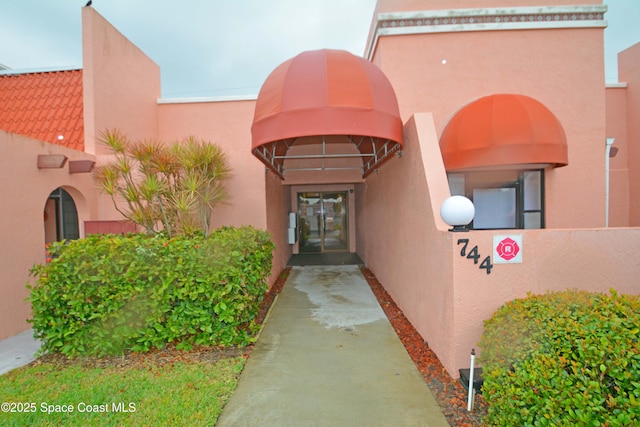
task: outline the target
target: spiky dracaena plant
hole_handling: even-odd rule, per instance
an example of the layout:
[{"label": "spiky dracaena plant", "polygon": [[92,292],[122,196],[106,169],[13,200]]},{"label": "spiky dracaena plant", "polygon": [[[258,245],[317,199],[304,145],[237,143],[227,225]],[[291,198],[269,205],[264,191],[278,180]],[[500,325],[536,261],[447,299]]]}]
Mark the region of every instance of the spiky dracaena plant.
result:
[{"label": "spiky dracaena plant", "polygon": [[214,208],[221,203],[225,203],[228,197],[225,185],[230,176],[231,171],[225,154],[219,146],[193,137],[167,145],[152,141],[129,141],[126,136],[117,131],[106,131],[101,140],[112,151],[113,162],[96,169],[95,176],[102,190],[111,196],[115,207],[124,217],[142,226],[148,234],[155,234],[162,230],[170,235],[179,234],[190,234],[201,232],[205,235],[209,235],[211,231],[211,219]]},{"label": "spiky dracaena plant", "polygon": [[193,224],[207,235],[211,232],[211,219],[214,208],[228,199],[225,184],[231,173],[225,154],[217,145],[205,143],[190,136],[186,141],[179,145],[174,145],[179,162],[183,167],[183,175],[181,179],[181,189],[182,197],[191,203],[178,213],[184,218],[183,224]]}]

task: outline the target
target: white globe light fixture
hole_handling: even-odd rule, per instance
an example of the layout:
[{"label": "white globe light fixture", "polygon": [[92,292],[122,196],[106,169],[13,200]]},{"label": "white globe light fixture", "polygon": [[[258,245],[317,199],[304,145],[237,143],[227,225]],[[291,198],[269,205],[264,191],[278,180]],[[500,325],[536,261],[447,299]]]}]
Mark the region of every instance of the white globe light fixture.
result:
[{"label": "white globe light fixture", "polygon": [[450,231],[458,232],[459,231],[469,231],[466,227],[473,219],[475,214],[475,209],[473,203],[467,197],[456,195],[446,199],[441,206],[440,210],[440,214],[445,223],[453,227]]}]

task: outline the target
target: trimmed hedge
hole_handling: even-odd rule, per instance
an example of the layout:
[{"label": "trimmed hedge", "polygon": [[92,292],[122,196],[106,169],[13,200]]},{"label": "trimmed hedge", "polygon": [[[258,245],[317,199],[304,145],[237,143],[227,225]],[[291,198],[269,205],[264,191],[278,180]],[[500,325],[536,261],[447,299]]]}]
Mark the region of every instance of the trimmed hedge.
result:
[{"label": "trimmed hedge", "polygon": [[57,352],[70,356],[120,354],[126,350],[145,351],[174,343],[180,348],[189,348],[195,345],[245,345],[251,342],[260,303],[267,289],[266,278],[270,275],[273,246],[268,233],[248,227],[236,228],[225,227],[217,230],[208,237],[176,237],[169,239],[163,236],[129,235],[94,235],[85,239],[53,244],[49,249],[51,257],[47,264],[34,266],[32,273],[36,278],[35,286],[29,285],[33,327],[38,338],[42,340],[42,351]]},{"label": "trimmed hedge", "polygon": [[623,426],[640,425],[640,297],[619,295],[612,290],[610,295],[580,291],[565,291],[515,300],[503,306],[487,321],[480,343],[484,377],[483,395],[489,404],[487,419],[488,425],[511,426]]}]

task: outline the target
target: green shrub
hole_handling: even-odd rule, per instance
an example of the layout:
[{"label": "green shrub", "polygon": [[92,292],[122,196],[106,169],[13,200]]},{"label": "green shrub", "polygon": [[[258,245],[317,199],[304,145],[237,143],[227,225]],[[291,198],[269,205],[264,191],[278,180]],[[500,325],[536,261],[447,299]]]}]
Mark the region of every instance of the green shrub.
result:
[{"label": "green shrub", "polygon": [[37,281],[33,287],[29,285],[33,327],[37,337],[43,341],[43,351],[58,352],[70,356],[85,355],[121,354],[125,350],[144,351],[174,343],[181,349],[196,345],[247,345],[256,327],[254,320],[267,287],[266,278],[270,275],[273,245],[267,232],[248,227],[219,229],[206,238],[200,236],[167,238],[160,235],[152,237],[143,235],[94,235],[84,239],[54,244],[50,249],[51,261],[44,265],[37,265],[31,270]]},{"label": "green shrub", "polygon": [[516,300],[503,305],[487,322],[480,343],[484,377],[483,395],[489,403],[487,421],[489,425],[512,426],[621,426],[640,425],[640,297],[620,295],[611,290],[611,295],[578,291],[566,291]]}]

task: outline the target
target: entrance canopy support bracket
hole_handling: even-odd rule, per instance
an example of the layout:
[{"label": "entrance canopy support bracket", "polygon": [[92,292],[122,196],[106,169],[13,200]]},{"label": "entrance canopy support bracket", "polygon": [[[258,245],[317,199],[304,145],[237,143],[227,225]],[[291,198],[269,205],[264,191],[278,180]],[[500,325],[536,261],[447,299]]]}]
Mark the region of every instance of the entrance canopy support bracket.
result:
[{"label": "entrance canopy support bracket", "polygon": [[[348,140],[354,144],[360,153],[343,153],[327,154],[325,136],[323,136],[319,154],[310,154],[288,155],[289,148],[293,146],[298,138],[285,139],[271,142],[255,148],[252,153],[257,157],[271,170],[283,180],[287,170],[304,171],[355,170],[362,171],[363,178],[367,176],[401,149],[401,144],[391,140],[383,140],[379,138],[362,136],[347,136]],[[362,158],[362,167],[330,167],[326,161],[332,159],[345,159],[348,158]],[[284,167],[285,160],[297,160],[320,160],[320,165],[305,167]]]}]

